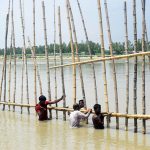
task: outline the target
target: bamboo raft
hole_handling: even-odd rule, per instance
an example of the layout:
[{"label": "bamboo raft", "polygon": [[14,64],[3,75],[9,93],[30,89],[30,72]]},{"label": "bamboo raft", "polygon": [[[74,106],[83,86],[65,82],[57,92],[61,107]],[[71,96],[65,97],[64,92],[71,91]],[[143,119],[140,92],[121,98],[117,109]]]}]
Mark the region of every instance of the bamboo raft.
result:
[{"label": "bamboo raft", "polygon": [[[55,0],[54,1],[54,65],[52,68],[49,63],[48,43],[47,36],[47,30],[45,6],[45,2],[42,0],[43,28],[44,37],[45,43],[45,57],[46,61],[47,83],[47,91],[48,99],[52,99],[51,75],[50,71],[54,70],[54,78],[55,100],[58,96],[58,86],[60,85],[57,80],[58,76],[57,73],[57,69],[60,69],[61,83],[61,87],[63,95],[66,95],[64,71],[65,67],[72,67],[72,87],[73,103],[76,103],[77,97],[77,73],[76,69],[78,66],[80,85],[81,83],[82,98],[85,103],[85,109],[87,108],[87,103],[82,65],[91,64],[94,87],[95,103],[98,103],[97,81],[95,67],[95,63],[102,62],[104,89],[105,112],[101,112],[107,117],[107,127],[110,127],[110,123],[109,121],[110,117],[116,117],[116,129],[119,129],[119,118],[125,118],[125,130],[128,130],[128,119],[134,119],[134,132],[138,132],[138,126],[137,119],[142,119],[142,131],[145,135],[146,131],[146,120],[150,119],[150,115],[146,113],[146,109],[145,90],[145,59],[147,55],[150,64],[150,52],[148,46],[148,38],[146,25],[145,10],[145,6],[146,0],[141,0],[142,20],[142,48],[140,53],[137,53],[137,33],[136,0],[132,0],[133,8],[133,16],[134,38],[134,53],[129,55],[128,50],[128,24],[127,5],[124,1],[124,19],[125,45],[124,47],[125,51],[125,55],[115,56],[113,52],[114,50],[112,46],[112,38],[110,26],[109,15],[109,9],[107,4],[107,0],[104,0],[104,6],[107,25],[107,29],[109,45],[110,54],[109,58],[105,56],[104,34],[103,27],[102,0],[97,0],[98,15],[99,25],[99,35],[101,47],[101,57],[97,59],[93,59],[89,42],[89,39],[83,14],[79,0],[77,0],[77,6],[78,6],[83,28],[90,60],[82,61],[81,62],[79,54],[79,49],[74,17],[70,0],[65,0],[66,6],[67,17],[71,51],[72,57],[72,63],[64,64],[63,51],[62,44],[61,11],[60,6],[58,6],[58,24],[59,44],[60,64],[57,64],[56,55],[56,4]],[[15,33],[14,17],[13,15],[14,11],[13,0],[9,0],[8,9],[8,13],[6,19],[6,23],[5,44],[3,64],[1,77],[0,90],[0,104],[3,105],[3,110],[6,110],[5,106],[7,105],[9,110],[11,110],[11,105],[13,107],[13,111],[15,111],[15,107],[17,106],[21,108],[21,113],[23,113],[23,107],[27,108],[28,114],[30,114],[30,108],[34,108],[37,103],[37,82],[39,83],[40,93],[41,95],[43,92],[43,90],[40,72],[36,58],[36,30],[35,0],[33,0],[33,44],[31,44],[29,36],[28,39],[29,47],[31,51],[34,67],[34,105],[30,103],[29,95],[28,66],[28,62],[26,52],[27,47],[25,31],[24,11],[24,5],[23,0],[20,0],[20,14],[22,33],[23,48],[22,49],[22,59],[21,82],[21,92],[20,103],[16,103],[16,75],[16,62],[17,64],[16,58]],[[121,60],[126,59],[126,99],[125,114],[119,113],[118,82],[117,84],[116,69],[116,60]],[[112,69],[113,85],[115,98],[115,112],[111,112],[109,107],[108,90],[107,72],[106,63],[108,61],[110,61],[112,65]],[[137,114],[137,67],[138,59],[140,56],[142,59],[142,114]],[[129,77],[129,62],[130,58],[134,58],[134,68],[133,91],[133,110],[134,114],[129,114],[129,84],[130,86]],[[63,111],[63,120],[67,120],[66,113],[74,110],[71,108],[67,108],[65,98],[63,102],[63,107],[58,107],[58,104],[54,107],[48,106],[50,118],[52,118],[52,110],[56,110],[56,118],[58,118],[58,111]],[[7,68],[6,66],[7,62],[8,36],[8,32],[10,19],[11,17],[11,37],[9,61],[8,76],[8,102],[6,99],[7,90],[6,87],[7,81],[6,77],[7,73]],[[13,94],[13,98],[11,99],[11,92],[12,61],[12,57],[14,60],[14,75],[13,73],[14,78],[13,83],[14,87]],[[26,90],[26,96],[24,96],[24,90]],[[24,97],[26,97],[26,102],[24,101]],[[85,112],[85,110],[80,111]]]}]

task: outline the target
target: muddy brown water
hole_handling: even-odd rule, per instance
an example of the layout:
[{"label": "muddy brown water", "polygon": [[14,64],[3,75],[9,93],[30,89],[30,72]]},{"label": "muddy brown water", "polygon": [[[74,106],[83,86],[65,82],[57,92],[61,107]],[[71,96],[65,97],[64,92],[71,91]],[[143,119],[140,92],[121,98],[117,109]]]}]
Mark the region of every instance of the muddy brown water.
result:
[{"label": "muddy brown water", "polygon": [[[57,121],[55,118],[55,111],[53,111],[53,120],[48,121],[40,122],[35,114],[34,109],[30,108],[31,114],[29,115],[27,114],[27,110],[25,107],[23,110],[23,114],[20,114],[20,107],[16,107],[16,112],[10,111],[8,111],[8,107],[6,105],[6,111],[0,110],[0,149],[3,150],[45,150],[49,149],[53,150],[60,149],[70,150],[79,149],[89,149],[96,150],[100,149],[113,150],[119,149],[132,150],[150,150],[150,120],[147,121],[147,134],[145,135],[141,134],[142,128],[141,120],[138,120],[138,133],[133,133],[133,120],[129,119],[129,130],[127,133],[124,129],[124,119],[120,119],[120,130],[115,130],[115,120],[113,117],[111,120],[110,129],[106,128],[103,130],[97,130],[93,129],[91,118],[92,114],[89,119],[89,124],[82,123],[82,127],[78,129],[73,129],[69,127],[68,116],[67,117],[67,121],[62,121],[62,112],[59,112],[59,117]],[[116,66],[118,86],[119,108],[119,113],[125,113],[126,87],[125,65],[124,60],[116,61]],[[93,82],[91,64],[82,66],[84,78],[85,91],[87,100],[87,106],[92,108],[95,103],[94,87]],[[111,62],[107,62],[106,65],[107,70],[108,92],[109,104],[109,108],[111,112],[115,112],[115,105],[113,85],[112,72],[112,67]],[[102,106],[102,110],[105,111],[104,91],[103,90],[102,63],[95,63],[96,73],[98,92],[98,101]],[[64,71],[66,94],[66,102],[67,106],[72,107],[73,102],[72,97],[72,71],[71,67],[67,67]],[[142,93],[141,89],[142,77],[142,65],[140,60],[138,66],[138,88],[137,109],[139,114],[142,113]],[[29,81],[29,89],[30,103],[34,105],[34,99],[33,66],[32,61],[28,61]],[[149,65],[150,64],[146,63],[146,113],[150,115],[150,104],[149,100],[150,94],[150,74]],[[39,63],[39,67],[41,75],[43,88],[43,94],[47,96],[47,85],[46,68],[45,61],[41,60],[37,63]],[[130,60],[130,94],[129,113],[132,115],[133,111],[133,60]],[[22,62],[18,61],[17,66],[17,89],[16,102],[20,103],[21,93],[21,63]],[[57,68],[57,83],[58,97],[62,96],[61,83],[60,70]],[[77,68],[77,100],[82,98],[79,74]],[[54,99],[55,92],[54,83],[54,72],[55,71],[51,70],[51,83],[52,99]],[[12,75],[11,94],[11,99],[13,94],[13,73]],[[24,103],[26,103],[26,93],[24,88]],[[60,102],[58,106],[62,106],[62,102]],[[53,62],[49,63],[52,67]],[[2,69],[2,61],[0,65]],[[39,86],[38,88],[38,96],[39,94]],[[8,97],[8,89],[7,91],[7,99]],[[12,74],[13,72],[13,65],[12,67]],[[67,61],[64,63],[68,63],[68,59]],[[0,107],[2,110],[2,104]]]}]

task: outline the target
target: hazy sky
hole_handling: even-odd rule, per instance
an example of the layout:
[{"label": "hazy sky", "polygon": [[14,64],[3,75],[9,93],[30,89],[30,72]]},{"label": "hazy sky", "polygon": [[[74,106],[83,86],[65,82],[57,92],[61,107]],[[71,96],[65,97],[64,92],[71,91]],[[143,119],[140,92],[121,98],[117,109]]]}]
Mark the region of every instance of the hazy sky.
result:
[{"label": "hazy sky", "polygon": [[[123,10],[124,0],[107,0],[109,13],[110,22],[112,37],[112,41],[124,42],[124,12]],[[89,39],[96,42],[100,42],[99,34],[98,13],[97,4],[97,0],[79,0],[83,13],[88,33]],[[54,40],[54,7],[53,9],[54,0],[45,0],[47,27],[48,43],[52,43]],[[36,0],[36,45],[44,45],[44,39],[42,9],[42,0]],[[24,0],[24,5],[25,27],[25,35],[27,40],[28,35],[33,42],[33,31],[32,25],[33,27],[32,19],[33,15],[32,10],[32,0]],[[15,30],[16,46],[21,46],[23,45],[20,14],[19,3],[20,0],[14,0],[14,12]],[[62,37],[64,42],[69,42],[69,36],[66,11],[66,0],[56,0],[56,15],[57,15],[57,7],[60,5],[61,9],[62,33]],[[8,0],[1,0],[0,9],[0,48],[4,48],[5,38],[5,26],[6,15],[8,11]],[[75,23],[77,34],[78,42],[85,41],[84,31],[82,25],[81,19],[78,8],[76,0],[70,0],[73,12]],[[129,40],[133,41],[133,27],[132,4],[132,0],[127,0],[128,18]],[[142,21],[141,14],[142,14],[141,7],[141,0],[137,0],[137,20],[138,38],[141,38],[142,25]],[[104,27],[105,47],[108,48],[108,41],[107,34],[106,19],[104,9],[104,0],[100,0],[102,1],[103,25]],[[150,0],[147,0],[146,5],[146,16],[148,35],[150,35],[150,12],[150,6]],[[11,25],[9,28],[9,33],[8,46],[10,46],[10,37]],[[57,16],[56,17],[56,26],[58,26],[57,20]],[[58,34],[57,29],[57,43],[58,41]],[[28,47],[28,43],[26,39],[26,44]]]}]

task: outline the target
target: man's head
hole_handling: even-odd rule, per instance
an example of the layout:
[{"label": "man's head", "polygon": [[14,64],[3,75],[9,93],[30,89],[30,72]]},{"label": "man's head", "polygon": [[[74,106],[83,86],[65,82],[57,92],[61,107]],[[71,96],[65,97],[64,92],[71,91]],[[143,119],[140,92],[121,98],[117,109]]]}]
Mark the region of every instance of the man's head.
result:
[{"label": "man's head", "polygon": [[80,108],[78,103],[75,103],[73,106],[74,111],[75,110],[79,110]]},{"label": "man's head", "polygon": [[43,95],[42,94],[39,98],[40,103],[42,101],[46,101],[46,97]]},{"label": "man's head", "polygon": [[101,105],[99,104],[95,104],[93,108],[94,108],[95,114],[100,114],[101,112]]},{"label": "man's head", "polygon": [[79,100],[79,107],[82,108],[84,107],[84,100]]}]

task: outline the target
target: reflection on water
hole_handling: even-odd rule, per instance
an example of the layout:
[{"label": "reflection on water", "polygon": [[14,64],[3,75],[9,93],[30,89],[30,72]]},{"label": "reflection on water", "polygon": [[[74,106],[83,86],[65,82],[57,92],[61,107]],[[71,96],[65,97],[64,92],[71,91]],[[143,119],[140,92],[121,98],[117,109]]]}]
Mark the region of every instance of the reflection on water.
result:
[{"label": "reflection on water", "polygon": [[12,112],[4,111],[6,112],[0,111],[0,119],[1,117],[0,124],[0,149],[3,150],[44,150],[48,149],[53,150],[58,150],[62,149],[67,150],[74,150],[78,149],[85,150],[83,149],[96,150],[102,149],[109,150],[142,150],[140,149],[146,150],[150,150],[150,145],[149,141],[150,137],[150,134],[144,135],[140,133],[135,134],[131,131],[127,132],[120,130],[111,129],[97,130],[93,128],[92,124],[86,125],[78,129],[73,129],[69,127],[69,123],[61,120],[62,119],[41,122],[37,120],[37,117],[32,114],[29,116],[26,114],[20,115],[22,114]]},{"label": "reflection on water", "polygon": [[[50,121],[39,122],[35,114],[34,109],[31,109],[31,114],[29,117],[27,114],[27,109],[23,109],[24,114],[20,116],[20,107],[16,107],[16,113],[10,112],[6,110],[6,112],[0,111],[0,142],[0,150],[11,150],[15,149],[22,150],[55,149],[53,150],[60,149],[70,150],[73,149],[92,149],[96,150],[100,149],[113,150],[119,149],[132,150],[150,149],[150,145],[149,141],[150,137],[150,120],[147,121],[147,134],[145,135],[141,134],[142,128],[141,120],[138,120],[138,134],[133,134],[133,120],[129,120],[129,132],[124,132],[124,119],[120,119],[120,129],[119,131],[115,129],[115,118],[112,118],[111,129],[99,130],[93,129],[90,115],[89,121],[89,125],[84,125],[84,128],[74,129],[69,128],[68,121],[65,122],[61,120],[62,116],[62,112],[59,112],[59,119]],[[125,66],[124,61],[116,61],[116,67],[118,87],[119,109],[119,113],[125,113],[126,97],[126,85]],[[92,75],[92,69],[90,64],[82,65],[85,90],[87,101],[87,106],[91,108],[95,103],[94,87]],[[104,90],[104,86],[102,72],[102,63],[96,63],[95,65],[97,82],[98,96],[98,101],[102,106],[102,110],[105,111]],[[108,87],[109,108],[111,112],[115,112],[115,105],[113,84],[112,73],[112,64],[108,61],[106,64]],[[67,106],[72,107],[73,102],[72,97],[72,68],[68,67],[64,69],[64,73],[66,93],[66,102]],[[34,83],[33,64],[29,60],[28,68],[29,76],[30,104],[34,104]],[[150,115],[150,104],[149,100],[150,94],[149,90],[150,84],[150,73],[148,63],[146,63],[146,113]],[[142,83],[141,70],[141,62],[138,65],[138,98],[137,96],[138,113],[142,113],[142,104],[141,87]],[[38,61],[39,65],[43,88],[43,92],[46,97],[47,89],[46,66],[44,61]],[[133,113],[133,61],[130,61],[130,94],[129,113]],[[20,104],[21,92],[21,63],[17,63],[17,89],[16,102]],[[77,99],[81,99],[82,97],[80,81],[78,69],[77,70]],[[59,98],[62,94],[60,71],[61,70],[57,69],[57,83],[59,83],[58,90],[58,96]],[[54,79],[54,72],[55,71],[51,70],[51,86],[52,98],[56,97],[55,96]],[[11,92],[13,98],[13,75],[12,73]],[[26,98],[26,92],[24,89],[24,102],[22,103],[27,103]],[[2,63],[0,63],[0,73],[2,68]],[[57,105],[62,106],[62,101]],[[39,86],[37,92],[39,96]],[[53,118],[55,118],[55,113],[53,113]],[[51,62],[51,67],[53,64]],[[12,71],[13,73],[13,66]],[[8,91],[7,96],[8,98]],[[25,82],[24,85],[25,88]]]}]

